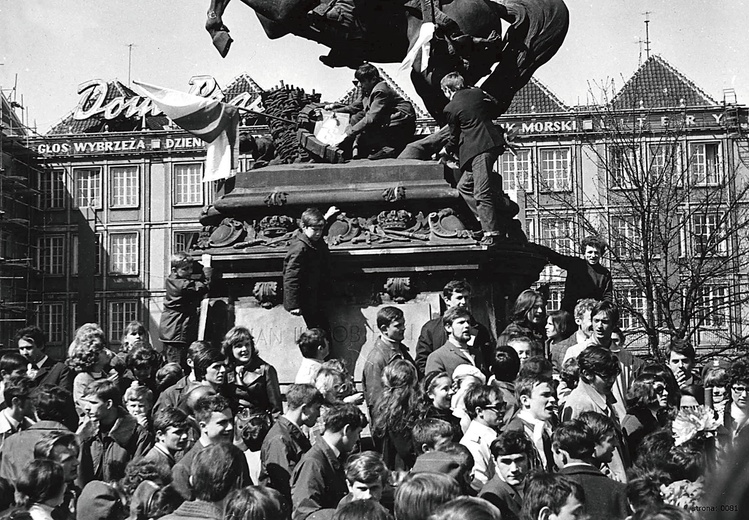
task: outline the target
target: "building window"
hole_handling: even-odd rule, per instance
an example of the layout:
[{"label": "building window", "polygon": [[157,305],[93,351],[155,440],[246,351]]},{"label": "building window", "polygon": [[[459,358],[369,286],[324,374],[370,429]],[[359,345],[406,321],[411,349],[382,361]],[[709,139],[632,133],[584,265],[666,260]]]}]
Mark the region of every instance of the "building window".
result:
[{"label": "building window", "polygon": [[40,172],[38,177],[39,181],[39,190],[41,194],[41,205],[42,209],[64,209],[65,205],[65,196],[66,194],[63,180],[64,176],[64,170],[58,169]]},{"label": "building window", "polygon": [[38,265],[40,270],[46,274],[55,275],[60,275],[64,274],[64,235],[47,235],[39,238],[38,247]]},{"label": "building window", "polygon": [[722,221],[723,215],[716,213],[692,214],[692,231],[695,254],[704,256],[725,255],[727,252],[727,241],[725,235],[725,223]]},{"label": "building window", "polygon": [[561,309],[561,303],[563,296],[565,290],[561,287],[550,287],[549,292],[549,298],[547,302],[547,311],[552,312],[557,311]]},{"label": "building window", "polygon": [[202,163],[190,163],[188,164],[174,164],[174,201],[175,205],[203,205]]},{"label": "building window", "polygon": [[114,233],[110,235],[110,272],[115,274],[128,275],[134,275],[138,274],[138,233]]},{"label": "building window", "polygon": [[612,146],[609,150],[609,166],[612,188],[619,189],[631,189],[638,179],[638,161],[635,148],[631,146]]},{"label": "building window", "polygon": [[67,329],[64,326],[64,303],[39,304],[37,316],[37,325],[46,335],[49,344],[63,344],[63,332]]},{"label": "building window", "polygon": [[637,288],[625,288],[617,292],[620,299],[627,303],[627,307],[622,307],[622,312],[620,318],[620,328],[623,330],[632,330],[639,327],[639,322],[635,314],[645,315],[646,304],[643,292]]},{"label": "building window", "polygon": [[571,219],[555,218],[544,218],[540,220],[540,235],[541,243],[561,254],[570,255],[574,254],[575,249],[574,246],[573,221]]},{"label": "building window", "polygon": [[611,252],[615,258],[635,258],[640,256],[642,252],[642,243],[641,236],[637,221],[635,217],[630,215],[616,215],[611,217],[610,231],[611,237]]},{"label": "building window", "polygon": [[[659,143],[655,144],[650,144],[648,148],[650,156],[649,169],[649,178],[657,185],[662,185],[670,182],[677,170],[679,158],[679,149],[678,145],[671,143]],[[678,183],[681,184],[681,178]]]},{"label": "building window", "polygon": [[529,149],[521,149],[516,151],[516,156],[511,153],[506,153],[502,155],[499,162],[500,166],[500,170],[503,180],[503,187],[505,191],[521,189],[527,192],[532,192],[531,160],[530,161],[531,153]]},{"label": "building window", "polygon": [[541,149],[539,152],[540,174],[541,187],[545,191],[571,191],[570,148],[553,148],[551,149]]},{"label": "building window", "polygon": [[701,186],[716,185],[720,183],[720,152],[718,143],[691,143],[689,147],[690,149],[690,170],[692,178],[692,182],[696,185]]},{"label": "building window", "polygon": [[185,252],[191,249],[197,242],[200,233],[196,231],[179,231],[174,233],[173,249],[173,253]]},{"label": "building window", "polygon": [[[71,275],[79,275],[80,242],[79,235],[74,235],[72,244],[71,267]],[[101,274],[101,233],[94,233],[94,274],[97,275]]]},{"label": "building window", "polygon": [[101,209],[101,172],[100,168],[78,168],[74,170],[76,190],[76,204],[78,208],[91,207]]},{"label": "building window", "polygon": [[139,203],[139,167],[134,165],[116,166],[110,167],[111,185],[110,183],[111,201],[111,207],[137,207]]},{"label": "building window", "polygon": [[108,326],[110,342],[116,343],[120,343],[125,329],[126,325],[132,321],[138,320],[138,301],[116,301],[109,304],[109,319]]},{"label": "building window", "polygon": [[708,286],[701,289],[698,300],[695,316],[700,326],[706,328],[724,328],[727,322],[728,310],[728,290],[726,286]]}]

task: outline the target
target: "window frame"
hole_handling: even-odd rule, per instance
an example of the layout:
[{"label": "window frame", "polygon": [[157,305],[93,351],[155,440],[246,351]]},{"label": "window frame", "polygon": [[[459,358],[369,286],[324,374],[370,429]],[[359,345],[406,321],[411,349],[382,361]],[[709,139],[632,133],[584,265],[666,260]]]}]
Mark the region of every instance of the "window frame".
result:
[{"label": "window frame", "polygon": [[[110,185],[109,190],[109,196],[110,208],[114,209],[133,208],[138,208],[140,205],[140,195],[141,169],[139,164],[115,164],[109,166],[109,179]],[[126,195],[127,200],[118,204],[117,199],[118,197],[122,198],[118,190],[122,189],[126,190],[131,187],[125,181],[123,188],[118,188],[119,184],[116,181],[115,176],[118,171],[126,171],[129,169],[134,169],[134,178],[133,182],[134,194]]]},{"label": "window frame", "polygon": [[[498,170],[502,176],[503,186],[504,191],[516,190],[521,188],[527,193],[533,193],[533,156],[531,148],[523,148],[515,151],[515,154],[509,153],[505,153],[497,160]],[[525,181],[524,185],[520,182],[518,176],[519,173],[523,176]],[[521,172],[520,165],[526,163],[524,172]],[[521,159],[520,155],[528,154],[525,159]]]},{"label": "window frame", "polygon": [[[722,142],[715,140],[698,140],[688,142],[689,177],[692,185],[698,187],[704,187],[719,186],[723,181],[723,175]],[[692,149],[699,146],[704,147],[704,179],[698,181],[697,176],[703,174],[694,172],[695,167],[698,163],[695,158],[696,154]],[[707,150],[707,146],[715,146],[715,156],[712,162],[714,169],[714,180],[710,180],[710,167]]]},{"label": "window frame", "polygon": [[[58,211],[65,210],[67,205],[66,201],[65,176],[67,171],[63,168],[52,168],[52,169],[39,172],[37,185],[40,193],[40,207],[47,211]],[[55,204],[56,200],[60,204]]]},{"label": "window frame", "polygon": [[[633,175],[637,176],[639,172],[638,163],[641,152],[636,145],[632,146],[613,143],[607,144],[607,163],[608,163],[610,186],[612,190],[630,190],[634,189]],[[622,152],[629,156],[625,158],[631,165],[628,176],[628,178],[623,179],[623,183],[617,180],[621,177],[619,174],[621,164],[622,166],[621,153]]]},{"label": "window frame", "polygon": [[[192,162],[178,162],[172,164],[172,169],[173,205],[176,207],[204,206],[205,197],[202,180],[204,173],[204,163],[190,161]],[[183,201],[179,200],[180,191],[178,189],[179,184],[178,180],[180,176],[178,169],[183,168],[196,167],[198,168],[197,183],[197,188],[196,192],[199,200],[194,201],[194,200]]]},{"label": "window frame", "polygon": [[[132,321],[136,320],[140,321],[140,301],[137,299],[120,299],[108,301],[107,312],[107,326],[109,342],[113,344],[120,344],[126,325]],[[122,311],[118,313],[124,317],[120,323],[116,326],[114,318],[116,313],[115,306],[123,306]],[[135,308],[132,310],[132,314],[128,314],[124,308],[127,305],[131,305]]]},{"label": "window frame", "polygon": [[[48,345],[64,345],[64,332],[68,329],[64,326],[65,320],[65,307],[64,302],[49,302],[43,303],[37,305],[36,324],[46,335]],[[51,318],[56,308],[59,314],[55,316],[59,319],[55,323]]]},{"label": "window frame", "polygon": [[[95,209],[102,209],[103,205],[102,166],[89,166],[85,167],[81,166],[73,168],[73,175],[75,186],[74,208],[81,209],[89,207]],[[92,180],[90,175],[87,182],[89,185],[86,189],[90,192],[98,190],[97,197],[93,199],[95,203],[81,204],[82,200],[81,172],[88,172],[95,175],[98,186],[91,187]],[[88,193],[85,199],[90,201],[92,193]]]},{"label": "window frame", "polygon": [[[575,226],[574,218],[565,219],[560,217],[539,217],[539,233],[537,239],[544,245],[564,255],[576,255]],[[545,224],[549,222],[565,223],[566,231],[566,236],[546,237],[547,229],[550,230]],[[558,226],[554,226],[554,229],[558,229]]]},{"label": "window frame", "polygon": [[[542,147],[538,149],[538,180],[539,192],[543,193],[564,192],[571,192],[573,188],[572,161],[572,148],[569,146],[557,146],[553,147]],[[556,174],[559,170],[558,169],[548,170],[545,169],[546,160],[543,155],[550,152],[563,152],[567,156],[562,160],[566,161],[566,165],[565,178],[561,180],[565,185],[558,188],[559,181]],[[553,186],[549,181],[547,177],[548,171],[555,171],[555,176]],[[555,158],[552,160],[556,163],[559,159]]]},{"label": "window frame", "polygon": [[[109,253],[108,274],[118,276],[138,276],[140,273],[140,234],[136,231],[124,231],[120,232],[113,232],[109,234]],[[134,253],[123,253],[126,254],[134,254],[134,272],[127,272],[115,270],[116,264],[115,262],[119,254],[124,254],[115,251],[115,239],[130,236],[134,237]]]},{"label": "window frame", "polygon": [[[65,275],[66,264],[66,260],[65,256],[66,252],[66,242],[64,234],[48,234],[39,237],[37,243],[37,266],[42,273],[47,276],[61,276]],[[48,265],[56,266],[59,268],[54,271],[47,270]],[[53,240],[60,242],[55,245],[46,242]],[[45,253],[52,253],[57,251],[56,256],[49,256]],[[46,260],[50,260],[49,264]]]},{"label": "window frame", "polygon": [[[725,231],[719,232],[721,227],[725,228],[724,215],[719,215],[713,212],[709,213],[704,212],[700,213],[690,213],[688,223],[692,242],[690,250],[694,254],[711,257],[725,257],[728,253],[728,239]],[[704,218],[706,221],[698,226],[703,226],[708,230],[707,233],[697,233],[698,224],[694,221],[699,218]],[[706,236],[707,244],[703,245],[703,241],[698,239],[699,236]],[[717,221],[711,225],[707,222],[707,218],[713,218]],[[699,247],[703,247],[706,251],[701,251]],[[721,234],[723,237],[719,238]]]}]

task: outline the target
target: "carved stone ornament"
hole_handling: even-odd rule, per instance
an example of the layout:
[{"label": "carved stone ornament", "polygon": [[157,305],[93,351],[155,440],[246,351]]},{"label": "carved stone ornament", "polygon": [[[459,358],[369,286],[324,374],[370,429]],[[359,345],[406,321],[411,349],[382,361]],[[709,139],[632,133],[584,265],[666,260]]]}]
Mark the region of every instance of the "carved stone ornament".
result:
[{"label": "carved stone ornament", "polygon": [[366,223],[363,219],[355,217],[351,218],[344,213],[339,213],[336,217],[334,221],[330,224],[326,238],[327,243],[332,246],[344,243],[350,242],[361,234],[366,228]]},{"label": "carved stone ornament", "polygon": [[410,277],[391,277],[393,278],[388,278],[384,286],[385,291],[393,302],[401,304],[406,302],[414,297],[414,290],[413,290]]},{"label": "carved stone ornament", "polygon": [[474,235],[471,231],[466,229],[463,223],[452,208],[446,208],[436,212],[429,213],[430,242],[441,243],[447,243],[464,242],[467,240],[474,241]]},{"label": "carved stone ornament", "polygon": [[402,231],[412,226],[414,222],[413,214],[405,210],[391,210],[389,211],[384,211],[378,214],[376,218],[378,225],[384,230],[397,230]]},{"label": "carved stone ornament", "polygon": [[402,200],[406,198],[406,188],[402,186],[394,186],[384,189],[382,195],[383,199],[388,202],[396,202]]},{"label": "carved stone ornament", "polygon": [[210,236],[209,243],[211,247],[228,247],[241,240],[245,234],[245,228],[242,222],[232,218],[225,218],[212,232]]},{"label": "carved stone ornament", "polygon": [[273,239],[284,235],[295,230],[297,226],[295,220],[291,217],[283,215],[273,215],[271,216],[267,216],[260,220],[256,227],[257,232],[260,237]]},{"label": "carved stone ornament", "polygon": [[272,193],[268,194],[264,200],[265,206],[281,206],[285,205],[287,201],[288,193],[280,191],[275,191]]},{"label": "carved stone ornament", "polygon": [[253,289],[253,295],[263,308],[270,309],[274,307],[280,303],[279,285],[277,281],[267,281],[263,282],[256,282]]}]

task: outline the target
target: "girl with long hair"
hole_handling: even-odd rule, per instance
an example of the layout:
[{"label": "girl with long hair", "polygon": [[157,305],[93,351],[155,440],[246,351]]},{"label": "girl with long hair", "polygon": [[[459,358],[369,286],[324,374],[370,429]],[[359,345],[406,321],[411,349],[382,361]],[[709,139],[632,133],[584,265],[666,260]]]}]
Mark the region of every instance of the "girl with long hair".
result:
[{"label": "girl with long hair", "polygon": [[546,305],[544,298],[539,292],[528,288],[520,294],[516,300],[510,318],[510,323],[500,335],[497,341],[497,345],[508,345],[511,337],[526,336],[533,341],[533,349],[531,355],[543,355],[545,343]]},{"label": "girl with long hair", "polygon": [[460,418],[454,415],[451,406],[454,391],[452,387],[452,378],[445,372],[439,372],[435,371],[428,374],[421,383],[421,418],[432,418],[444,420],[450,424],[453,430],[453,442],[459,442],[463,435],[460,423]]}]

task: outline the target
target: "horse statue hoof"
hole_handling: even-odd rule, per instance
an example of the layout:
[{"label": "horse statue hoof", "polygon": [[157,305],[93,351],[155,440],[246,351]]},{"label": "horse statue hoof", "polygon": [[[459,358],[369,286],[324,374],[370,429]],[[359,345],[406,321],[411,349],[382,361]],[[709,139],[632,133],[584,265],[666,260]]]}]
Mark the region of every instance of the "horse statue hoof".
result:
[{"label": "horse statue hoof", "polygon": [[212,38],[214,47],[217,49],[222,58],[225,58],[229,51],[231,44],[233,40],[227,31],[223,30],[220,30],[213,33]]}]

